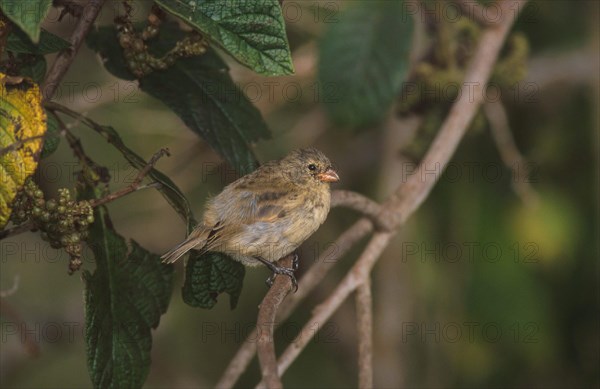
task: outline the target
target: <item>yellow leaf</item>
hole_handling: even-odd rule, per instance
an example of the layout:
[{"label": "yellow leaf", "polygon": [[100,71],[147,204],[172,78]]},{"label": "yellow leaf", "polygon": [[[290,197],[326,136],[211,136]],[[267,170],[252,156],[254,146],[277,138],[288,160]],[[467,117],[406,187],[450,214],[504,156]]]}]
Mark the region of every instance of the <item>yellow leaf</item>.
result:
[{"label": "yellow leaf", "polygon": [[10,205],[27,178],[35,171],[43,143],[43,137],[46,131],[46,116],[42,106],[42,100],[39,87],[29,79],[17,80],[0,73],[0,228],[4,227],[8,221],[11,211]]}]

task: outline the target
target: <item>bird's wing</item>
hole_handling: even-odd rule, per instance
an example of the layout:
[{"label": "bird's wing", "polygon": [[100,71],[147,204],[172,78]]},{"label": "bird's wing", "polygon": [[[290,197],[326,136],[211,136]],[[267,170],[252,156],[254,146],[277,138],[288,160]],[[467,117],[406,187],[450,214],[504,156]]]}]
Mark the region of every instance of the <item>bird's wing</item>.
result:
[{"label": "bird's wing", "polygon": [[217,214],[217,218],[225,224],[237,223],[238,224],[252,224],[258,222],[274,222],[285,217],[290,210],[300,205],[301,199],[295,187],[277,182],[277,180],[271,180],[266,186],[264,182],[259,184],[253,181],[247,182],[242,181],[238,184],[233,186],[220,194],[214,200],[213,205]]}]

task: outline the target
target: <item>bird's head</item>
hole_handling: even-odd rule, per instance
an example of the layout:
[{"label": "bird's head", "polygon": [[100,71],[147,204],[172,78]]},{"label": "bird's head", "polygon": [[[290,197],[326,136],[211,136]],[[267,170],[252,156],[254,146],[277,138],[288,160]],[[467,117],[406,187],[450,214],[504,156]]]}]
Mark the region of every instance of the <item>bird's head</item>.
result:
[{"label": "bird's head", "polygon": [[338,182],[340,178],[334,169],[329,159],[321,152],[314,148],[298,149],[293,151],[280,161],[285,173],[296,183],[301,184],[324,184]]}]

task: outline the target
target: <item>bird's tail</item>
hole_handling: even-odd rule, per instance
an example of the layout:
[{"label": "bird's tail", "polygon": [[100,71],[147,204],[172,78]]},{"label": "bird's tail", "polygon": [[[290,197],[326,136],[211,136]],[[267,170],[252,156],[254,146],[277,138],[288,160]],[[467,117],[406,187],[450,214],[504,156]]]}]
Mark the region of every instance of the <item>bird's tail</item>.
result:
[{"label": "bird's tail", "polygon": [[206,235],[204,230],[194,230],[185,240],[169,251],[161,256],[162,262],[165,263],[170,264],[175,262],[189,251],[195,247],[203,247],[206,239],[206,237],[201,235]]}]

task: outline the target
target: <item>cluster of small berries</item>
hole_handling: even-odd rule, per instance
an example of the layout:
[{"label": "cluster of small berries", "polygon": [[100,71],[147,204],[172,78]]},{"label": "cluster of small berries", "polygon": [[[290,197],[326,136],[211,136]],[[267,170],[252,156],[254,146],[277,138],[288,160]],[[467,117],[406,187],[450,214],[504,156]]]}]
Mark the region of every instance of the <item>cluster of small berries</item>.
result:
[{"label": "cluster of small berries", "polygon": [[57,249],[63,248],[70,256],[69,273],[76,271],[81,265],[81,241],[86,239],[88,235],[88,226],[94,222],[93,209],[88,201],[76,201],[71,198],[70,190],[64,188],[60,189],[58,199],[45,200],[43,193],[30,178],[25,184],[21,192],[15,199],[12,205],[13,210],[11,219],[16,225],[31,221],[35,230],[40,230],[42,239],[49,242],[50,246]]},{"label": "cluster of small berries", "polygon": [[148,24],[141,32],[137,32],[127,17],[117,20],[117,25],[119,28],[118,37],[119,43],[123,50],[127,66],[134,75],[139,78],[149,74],[156,70],[164,70],[173,65],[178,58],[185,58],[204,54],[207,50],[208,46],[208,41],[203,36],[196,32],[192,32],[180,41],[176,43],[176,46],[163,56],[159,58],[152,55],[148,50],[147,41],[157,36],[159,32],[159,28],[162,21],[161,17],[154,13],[150,13],[148,17]]}]

